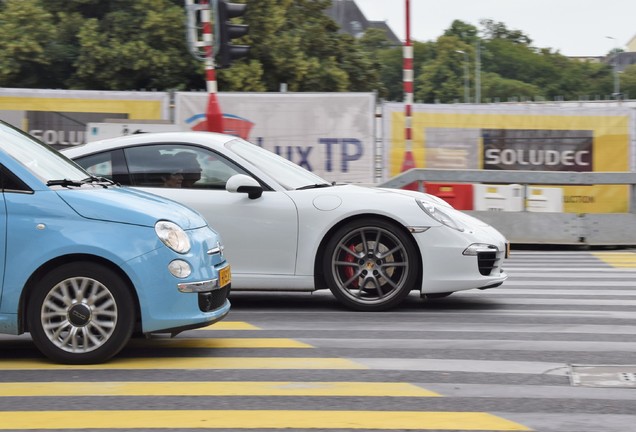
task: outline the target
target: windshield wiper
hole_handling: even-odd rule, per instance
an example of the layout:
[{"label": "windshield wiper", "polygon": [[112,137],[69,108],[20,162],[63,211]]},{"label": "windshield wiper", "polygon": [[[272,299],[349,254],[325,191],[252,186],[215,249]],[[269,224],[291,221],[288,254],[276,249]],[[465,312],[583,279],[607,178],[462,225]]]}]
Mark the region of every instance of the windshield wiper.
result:
[{"label": "windshield wiper", "polygon": [[95,184],[95,183],[105,188],[112,185],[116,185],[118,184],[114,181],[110,179],[103,177],[92,176],[82,180],[82,183],[86,183]]},{"label": "windshield wiper", "polygon": [[116,185],[116,182],[106,178],[102,177],[91,176],[80,181],[67,179],[62,179],[50,180],[47,182],[47,186],[79,187],[89,184],[95,184],[106,188],[109,186]]},{"label": "windshield wiper", "polygon": [[323,183],[319,184],[313,184],[300,187],[295,190],[302,190],[318,188],[330,187],[333,185],[331,184],[326,183]]},{"label": "windshield wiper", "polygon": [[67,179],[58,179],[54,180],[51,180],[47,181],[47,186],[60,186],[67,187],[71,186],[76,187],[80,187],[84,184],[83,182]]}]

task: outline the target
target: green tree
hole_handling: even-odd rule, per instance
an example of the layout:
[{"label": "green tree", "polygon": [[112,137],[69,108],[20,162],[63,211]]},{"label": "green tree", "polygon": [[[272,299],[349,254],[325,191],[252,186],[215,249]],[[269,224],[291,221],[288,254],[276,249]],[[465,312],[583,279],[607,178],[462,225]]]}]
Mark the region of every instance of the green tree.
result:
[{"label": "green tree", "polygon": [[[245,23],[249,25],[249,33],[243,40],[252,47],[246,60],[235,62],[230,69],[220,71],[218,75],[221,89],[227,91],[263,90],[268,91],[278,91],[282,83],[291,91],[371,91],[381,87],[379,75],[369,54],[355,39],[348,35],[340,33],[335,22],[322,12],[330,4],[330,0],[262,0],[249,3],[245,17]],[[246,67],[256,71],[262,71],[261,84],[254,89],[254,80],[247,82],[249,74],[245,72]]]},{"label": "green tree", "polygon": [[624,96],[629,98],[636,99],[636,65],[631,65],[626,67],[620,75],[620,79],[621,91]]},{"label": "green tree", "polygon": [[482,75],[482,89],[481,93],[484,100],[493,102],[498,100],[502,102],[513,100],[525,101],[526,100],[532,100],[542,93],[540,88],[534,85],[513,79],[504,78],[495,73],[488,72]]},{"label": "green tree", "polygon": [[[0,3],[0,86],[12,87],[135,90],[141,89],[176,90],[205,89],[204,63],[190,55],[185,36],[185,7],[181,0],[6,0]],[[335,23],[323,13],[331,0],[251,0],[242,21],[249,26],[249,34],[237,42],[252,46],[247,58],[236,61],[231,67],[217,72],[220,91],[278,91],[282,83],[291,91],[376,91],[381,99],[403,101],[403,47],[392,45],[381,30],[371,28],[359,40],[341,32]],[[483,98],[505,100],[516,98],[570,99],[608,97],[613,92],[613,69],[609,64],[575,61],[549,49],[533,47],[531,38],[520,31],[508,29],[503,23],[487,20],[480,21],[480,28],[456,19],[438,40],[426,42],[413,41],[415,89],[415,101],[449,103],[464,100],[465,67],[468,59],[470,88],[474,90],[477,47],[480,53],[481,91]],[[634,95],[632,69],[621,74],[621,89]]]},{"label": "green tree", "polygon": [[464,22],[460,20],[454,20],[449,28],[444,32],[443,36],[455,36],[463,42],[467,44],[474,45],[478,38],[478,28],[471,24]]},{"label": "green tree", "polygon": [[400,77],[400,64],[402,61],[402,55],[400,50],[396,48],[388,38],[385,30],[370,27],[358,41],[360,48],[369,55],[373,63],[371,67],[379,73],[379,83],[376,89],[379,98],[384,99],[389,97],[391,90],[395,91],[395,87],[389,84],[399,83]]},{"label": "green tree", "polygon": [[488,19],[480,20],[480,24],[483,28],[483,34],[485,39],[492,40],[500,39],[501,40],[506,40],[515,44],[529,46],[532,44],[532,40],[520,30],[509,30],[504,23],[495,21]]},{"label": "green tree", "polygon": [[0,4],[0,86],[13,87],[43,87],[43,73],[51,63],[49,52],[51,41],[55,40],[58,34],[56,27],[52,22],[52,16],[42,6],[41,1],[35,0],[6,0]]},{"label": "green tree", "polygon": [[[404,64],[404,58],[403,47],[392,47],[380,50],[376,54],[381,80],[382,90],[379,94],[381,98],[391,101],[404,101],[404,86],[403,82]],[[436,44],[433,42],[424,42],[412,41],[413,55],[413,67],[414,85],[417,85],[417,77],[422,74],[423,68],[436,57]]]},{"label": "green tree", "polygon": [[[76,73],[68,79],[68,85],[73,88],[122,90],[131,89],[187,89],[202,82],[201,66],[197,64],[187,49],[184,37],[184,9],[167,0],[138,0],[134,2],[115,1],[110,3],[112,8],[104,10],[104,16],[85,19],[77,35],[80,48],[74,64]],[[87,0],[79,0],[82,5]]]},{"label": "green tree", "polygon": [[427,103],[450,103],[463,101],[464,96],[465,60],[464,55],[457,51],[471,52],[471,47],[463,42],[455,35],[441,36],[436,42],[433,57],[421,66],[421,72],[415,76],[415,100]]}]

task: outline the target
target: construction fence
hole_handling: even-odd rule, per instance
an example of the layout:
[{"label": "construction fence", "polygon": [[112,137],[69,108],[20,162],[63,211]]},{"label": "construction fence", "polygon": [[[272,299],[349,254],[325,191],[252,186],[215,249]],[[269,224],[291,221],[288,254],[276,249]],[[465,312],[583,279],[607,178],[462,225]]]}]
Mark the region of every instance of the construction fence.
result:
[{"label": "construction fence", "polygon": [[[408,148],[405,138],[406,117],[403,104],[378,102],[373,93],[222,93],[218,97],[224,118],[225,132],[241,137],[270,150],[331,181],[382,185],[404,172],[406,159],[418,169],[448,170],[457,172],[476,170],[500,173],[497,182],[428,181],[416,180],[405,187],[422,189],[446,199],[459,209],[471,211],[592,214],[631,213],[631,186],[627,184],[517,184],[505,181],[505,172],[533,171],[538,179],[546,172],[594,173],[606,172],[617,173],[636,172],[636,101],[478,104],[413,104],[411,120],[412,139]],[[175,130],[207,130],[205,113],[208,95],[202,92],[140,92],[10,89],[0,89],[0,118],[58,148],[129,133]]]}]

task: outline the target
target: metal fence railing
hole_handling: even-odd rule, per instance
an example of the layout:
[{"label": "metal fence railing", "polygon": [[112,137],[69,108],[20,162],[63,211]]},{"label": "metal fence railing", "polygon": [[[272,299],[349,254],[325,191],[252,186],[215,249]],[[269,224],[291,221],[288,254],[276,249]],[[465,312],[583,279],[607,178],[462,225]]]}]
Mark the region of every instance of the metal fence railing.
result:
[{"label": "metal fence railing", "polygon": [[636,172],[582,172],[470,170],[429,169],[416,168],[404,172],[378,185],[378,187],[401,188],[416,183],[420,190],[425,192],[425,182],[471,183],[570,186],[609,185],[628,185],[630,192],[628,211],[624,213],[568,213],[564,212],[544,213],[524,211],[514,212],[464,211],[496,227],[513,243],[525,244],[602,245],[636,245]]}]

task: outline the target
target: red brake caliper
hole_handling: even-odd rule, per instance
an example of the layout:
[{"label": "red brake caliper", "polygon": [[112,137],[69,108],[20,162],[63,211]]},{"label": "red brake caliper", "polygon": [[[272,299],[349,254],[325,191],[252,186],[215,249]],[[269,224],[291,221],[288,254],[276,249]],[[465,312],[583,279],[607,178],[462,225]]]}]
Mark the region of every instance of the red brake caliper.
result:
[{"label": "red brake caliper", "polygon": [[[343,269],[343,271],[347,281],[348,280],[354,276],[354,266],[348,266]],[[353,263],[355,260],[355,258],[353,254],[347,254],[347,255],[344,260],[344,261]],[[354,288],[358,288],[359,283],[357,279],[351,282]],[[351,244],[349,248],[354,254],[355,252],[355,245]]]}]

